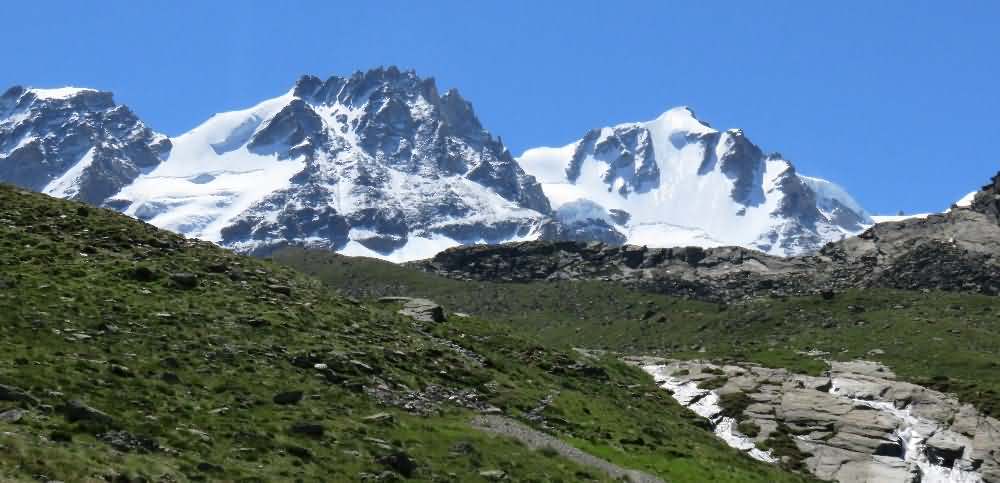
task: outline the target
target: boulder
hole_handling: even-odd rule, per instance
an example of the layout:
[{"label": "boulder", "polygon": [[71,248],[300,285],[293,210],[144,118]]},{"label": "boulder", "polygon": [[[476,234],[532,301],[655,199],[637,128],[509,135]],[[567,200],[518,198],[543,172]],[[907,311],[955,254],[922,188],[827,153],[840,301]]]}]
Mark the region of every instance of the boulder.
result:
[{"label": "boulder", "polygon": [[110,426],[114,424],[113,417],[78,400],[72,400],[58,408],[62,412],[67,420],[71,422],[91,422],[106,426]]},{"label": "boulder", "polygon": [[19,388],[14,386],[0,384],[0,401],[11,401],[20,402],[31,405],[36,405],[40,403],[36,398]]},{"label": "boulder", "polygon": [[281,405],[290,405],[299,403],[302,399],[304,394],[302,391],[287,391],[276,394],[273,398],[273,403]]},{"label": "boulder", "polygon": [[438,304],[430,300],[418,298],[408,300],[398,314],[410,317],[418,321],[427,322],[444,322],[446,319],[443,308]]},{"label": "boulder", "polygon": [[0,412],[0,422],[13,423],[19,422],[27,413],[27,411],[19,409],[11,409],[6,411]]},{"label": "boulder", "polygon": [[380,464],[389,468],[407,478],[412,477],[417,468],[417,464],[413,460],[407,453],[400,451],[396,451],[387,455],[379,457],[376,461]]},{"label": "boulder", "polygon": [[321,437],[325,432],[324,426],[315,423],[307,422],[297,422],[292,425],[289,430],[291,433],[313,437]]},{"label": "boulder", "polygon": [[176,273],[172,273],[170,276],[171,281],[179,288],[184,289],[193,289],[197,287],[199,283],[199,279],[196,274],[185,272],[180,272]]},{"label": "boulder", "polygon": [[970,446],[971,442],[968,438],[949,431],[941,431],[936,433],[926,440],[926,447],[925,451],[930,461],[941,466],[952,468],[956,460],[962,458],[966,447]]}]

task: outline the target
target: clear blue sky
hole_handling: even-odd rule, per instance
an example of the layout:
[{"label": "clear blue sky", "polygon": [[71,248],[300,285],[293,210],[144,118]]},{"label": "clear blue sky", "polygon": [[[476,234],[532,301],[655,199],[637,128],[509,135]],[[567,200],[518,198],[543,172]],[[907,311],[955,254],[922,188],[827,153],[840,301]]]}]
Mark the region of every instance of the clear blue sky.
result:
[{"label": "clear blue sky", "polygon": [[5,6],[0,85],[85,86],[114,91],[118,101],[129,105],[155,129],[174,136],[196,125],[215,112],[243,108],[286,91],[300,74],[333,75],[390,63],[436,78],[441,89],[456,87],[473,103],[485,126],[503,139],[515,154],[536,145],[561,145],[577,139],[592,127],[650,119],[672,106],[687,105],[716,128],[742,127],[765,151],[780,151],[804,173],[840,182],[873,212],[939,210],[987,180],[1000,166],[1000,1],[691,2],[687,1],[349,1],[282,2],[188,1],[58,2],[35,0]]}]

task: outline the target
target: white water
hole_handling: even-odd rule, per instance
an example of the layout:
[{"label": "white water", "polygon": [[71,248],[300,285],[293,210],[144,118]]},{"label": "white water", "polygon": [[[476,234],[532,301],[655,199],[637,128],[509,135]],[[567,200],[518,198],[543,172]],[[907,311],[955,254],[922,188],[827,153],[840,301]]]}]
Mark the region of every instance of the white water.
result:
[{"label": "white water", "polygon": [[[857,398],[844,389],[847,380],[832,378],[829,393],[834,396],[850,400],[853,404],[867,407],[890,415],[899,422],[895,434],[904,449],[903,459],[908,466],[919,468],[921,476],[921,483],[983,483],[983,479],[977,472],[963,469],[962,460],[956,460],[952,468],[934,464],[927,455],[927,440],[937,432],[946,429],[936,422],[915,416],[909,408],[899,409],[890,401],[880,401]],[[678,403],[712,422],[714,434],[730,446],[745,452],[755,459],[769,463],[778,463],[770,451],[765,452],[756,447],[753,439],[739,432],[736,428],[737,422],[732,418],[720,415],[719,396],[715,391],[698,388],[698,381],[685,381],[668,375],[666,365],[643,365],[642,369],[651,375],[661,388],[667,389]]]},{"label": "white water", "polygon": [[891,402],[860,399],[843,394],[838,380],[834,378],[831,385],[830,394],[848,399],[857,405],[862,405],[891,415],[900,422],[895,434],[904,448],[904,461],[919,468],[921,473],[921,483],[979,483],[983,481],[980,475],[976,472],[959,469],[960,462],[956,461],[952,468],[933,464],[929,459],[926,452],[926,440],[942,429],[936,422],[914,416],[909,408],[899,409]]},{"label": "white water", "polygon": [[707,419],[712,423],[714,434],[732,447],[747,453],[752,458],[769,463],[777,463],[778,459],[773,456],[770,450],[763,451],[756,447],[753,439],[739,432],[736,428],[737,423],[733,418],[720,415],[722,409],[719,405],[719,397],[716,392],[698,388],[698,383],[694,381],[683,381],[664,374],[665,366],[655,365],[648,365],[641,368],[652,376],[661,387],[670,391],[674,399],[697,414]]}]

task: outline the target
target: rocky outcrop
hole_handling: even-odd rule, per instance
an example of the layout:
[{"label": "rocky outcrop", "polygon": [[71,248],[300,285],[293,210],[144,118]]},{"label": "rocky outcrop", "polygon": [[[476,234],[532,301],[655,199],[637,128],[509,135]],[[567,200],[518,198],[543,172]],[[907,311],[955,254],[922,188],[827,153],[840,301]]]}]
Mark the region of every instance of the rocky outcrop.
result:
[{"label": "rocky outcrop", "polygon": [[990,183],[984,186],[976,195],[971,205],[971,210],[984,214],[1000,223],[1000,172],[997,175],[992,178]]},{"label": "rocky outcrop", "polygon": [[[961,291],[1000,295],[1000,224],[992,218],[989,203],[981,202],[972,209],[956,208],[947,213],[932,215],[925,218],[878,224],[858,236],[826,245],[817,255],[783,258],[739,247],[701,248],[697,247],[659,248],[578,242],[523,242],[492,246],[468,246],[449,249],[430,259],[411,263],[415,267],[456,279],[522,282],[553,280],[605,280],[659,293],[716,301],[729,301],[748,297],[799,295],[867,287]],[[977,195],[977,200],[991,200],[991,187]]]},{"label": "rocky outcrop", "polygon": [[[866,361],[832,362],[830,371],[821,377],[797,375],[782,369],[771,369],[749,364],[721,365],[697,361],[660,361],[639,358],[635,360],[682,403],[705,417],[713,413],[704,409],[704,402],[692,402],[691,391],[700,393],[697,401],[712,400],[717,408],[716,413],[724,411],[744,428],[751,428],[755,434],[747,435],[736,432],[736,437],[756,441],[756,449],[774,450],[785,464],[799,465],[820,479],[844,482],[1000,482],[1000,440],[996,433],[998,421],[977,413],[971,406],[961,404],[952,396],[900,381],[885,367]],[[781,448],[782,441],[792,441],[797,451],[792,452]]]},{"label": "rocky outcrop", "polygon": [[399,297],[381,297],[378,302],[385,303],[402,303],[403,307],[397,312],[401,315],[406,316],[418,321],[425,322],[444,322],[446,318],[443,307],[435,302],[430,300],[421,298]]}]

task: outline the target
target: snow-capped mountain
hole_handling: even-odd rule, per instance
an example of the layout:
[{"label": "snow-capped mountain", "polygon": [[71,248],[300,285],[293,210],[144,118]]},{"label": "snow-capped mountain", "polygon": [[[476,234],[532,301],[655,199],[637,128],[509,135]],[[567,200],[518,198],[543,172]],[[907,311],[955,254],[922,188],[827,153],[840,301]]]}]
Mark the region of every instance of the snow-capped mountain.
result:
[{"label": "snow-capped mountain", "polygon": [[656,247],[688,245],[712,246],[739,245],[782,256],[814,252],[826,243],[857,233],[874,221],[842,188],[828,181],[799,175],[791,163],[778,154],[765,154],[738,129],[720,131],[697,119],[688,107],[670,109],[655,120],[590,130],[581,140],[558,148],[543,147],[527,150],[518,160],[525,170],[540,180],[561,224],[585,233],[588,226],[598,226],[604,233],[610,228],[626,243]]},{"label": "snow-capped mountain", "polygon": [[246,110],[219,114],[174,141],[174,149],[163,163],[112,197],[110,204],[158,226],[241,249],[262,251],[288,242],[303,243],[353,254],[405,259],[425,257],[450,246],[478,242],[499,242],[531,236],[550,207],[538,184],[521,170],[504,145],[482,128],[470,105],[454,90],[439,95],[434,81],[392,67],[324,80],[309,76],[301,78],[290,92]]},{"label": "snow-capped mountain", "polygon": [[670,110],[654,121],[592,130],[581,141],[559,148],[538,148],[527,151],[517,162],[500,140],[483,128],[472,108],[454,89],[439,95],[434,80],[390,67],[325,79],[304,75],[288,92],[243,110],[217,114],[187,133],[170,139],[147,128],[127,107],[115,104],[110,93],[78,88],[44,89],[13,87],[0,98],[0,179],[39,191],[110,207],[170,230],[245,251],[263,253],[289,242],[400,261],[429,257],[446,248],[463,244],[537,239],[597,241],[658,246],[700,245],[705,247],[735,244],[784,255],[815,251],[826,242],[855,233],[873,221],[845,191],[831,182],[799,175],[780,155],[765,155],[738,130],[716,131],[683,108]]},{"label": "snow-capped mountain", "polygon": [[[53,91],[12,89],[4,99],[4,129],[16,133],[5,137],[0,162],[15,174],[1,173],[0,178],[59,196],[79,195],[81,199],[109,206],[163,228],[240,249],[262,252],[285,243],[302,243],[350,253],[404,260],[430,256],[447,247],[466,243],[506,241],[537,237],[550,208],[538,182],[523,172],[504,145],[481,126],[471,106],[455,89],[439,95],[434,81],[391,67],[322,80],[311,76],[302,77],[289,92],[245,110],[218,114],[194,129],[169,141],[147,131],[140,123],[104,122],[105,137],[67,152],[55,166],[49,159],[50,150],[28,159],[21,154],[43,128],[52,131],[96,112],[131,113],[122,106],[113,106],[110,94],[78,89]],[[93,144],[96,154],[107,146],[121,146],[122,181],[103,191],[85,190],[86,176],[100,158],[87,151]],[[53,92],[38,108],[45,123],[21,114],[23,106],[43,97],[28,93]],[[137,159],[129,149],[138,139],[160,149],[155,156]],[[17,174],[23,166],[43,172],[36,181]]]},{"label": "snow-capped mountain", "polygon": [[154,168],[172,147],[167,137],[150,131],[127,107],[115,104],[110,93],[78,88],[34,89],[13,87],[0,96],[0,180],[56,196],[94,203],[100,203],[134,180],[144,171]]}]

